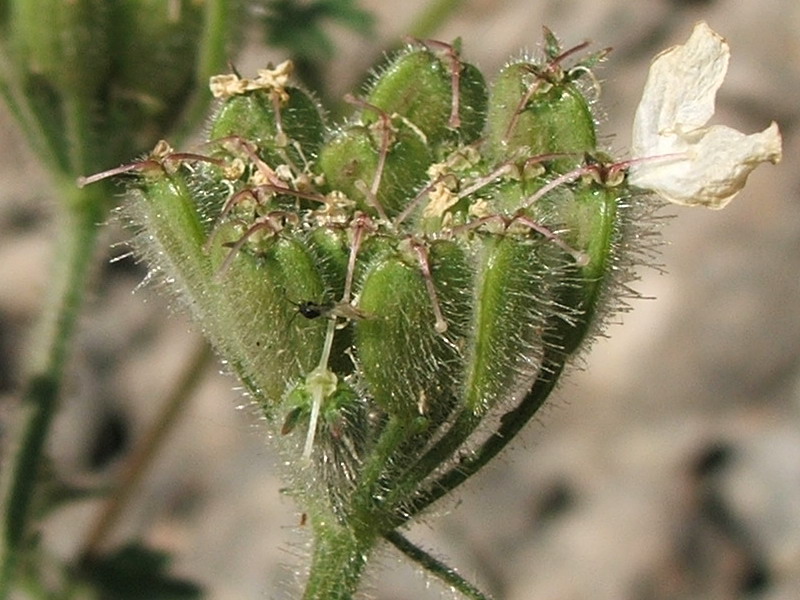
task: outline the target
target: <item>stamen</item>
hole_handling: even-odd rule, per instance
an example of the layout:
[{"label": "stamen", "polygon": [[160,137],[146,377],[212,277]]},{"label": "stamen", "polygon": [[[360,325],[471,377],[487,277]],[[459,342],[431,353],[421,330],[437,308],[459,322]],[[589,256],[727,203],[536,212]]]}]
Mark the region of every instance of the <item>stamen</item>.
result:
[{"label": "stamen", "polygon": [[503,137],[503,141],[508,142],[513,132],[517,125],[520,116],[525,110],[527,104],[536,91],[537,91],[543,80],[539,77],[537,77],[533,84],[529,88],[520,100],[505,132]]},{"label": "stamen", "polygon": [[312,402],[311,410],[306,438],[302,455],[303,461],[309,461],[312,453],[321,406],[324,399],[323,391],[321,387],[315,386],[311,388]]},{"label": "stamen", "polygon": [[148,159],[129,163],[88,176],[81,176],[77,178],[76,183],[79,188],[109,178],[134,171],[145,171],[151,168],[161,168],[168,172],[172,172],[166,168],[166,164],[179,163],[186,161],[205,162],[219,166],[224,166],[224,160],[195,153],[183,152],[169,152],[163,153],[159,152],[159,148],[164,147],[171,150],[168,145],[159,143]]},{"label": "stamen", "polygon": [[585,266],[589,260],[589,256],[584,252],[574,249],[565,242],[555,233],[548,228],[536,222],[528,216],[519,214],[510,220],[509,225],[515,222],[519,222],[553,242],[560,248],[572,256],[578,266]]},{"label": "stamen", "polygon": [[451,234],[455,235],[459,235],[492,221],[500,221],[503,225],[504,228],[508,226],[510,220],[499,214],[493,214],[473,220],[467,223],[451,229]]},{"label": "stamen", "polygon": [[551,59],[550,63],[548,65],[548,70],[552,71],[555,67],[561,63],[567,58],[572,55],[577,53],[587,48],[591,43],[587,40],[562,52],[562,53]]},{"label": "stamen", "polygon": [[357,255],[363,240],[365,232],[371,232],[376,229],[374,224],[368,215],[359,212],[352,221],[351,226],[353,230],[353,238],[351,245],[342,302],[349,304],[354,274]]},{"label": "stamen", "polygon": [[[275,185],[281,185],[284,183],[272,168],[257,155],[257,146],[253,143],[246,139],[236,135],[211,140],[209,143],[221,143],[224,149],[226,143],[232,143],[235,149],[240,149],[250,160],[264,179],[266,181]],[[235,153],[235,150],[227,148],[229,152]]]},{"label": "stamen", "polygon": [[258,186],[258,189],[263,189],[286,195],[295,196],[295,197],[308,200],[322,204],[327,204],[328,202],[325,196],[317,193],[301,191],[284,186],[271,184],[265,184]]},{"label": "stamen", "polygon": [[283,128],[282,116],[281,112],[282,98],[280,94],[272,92],[270,96],[272,102],[275,119],[276,130],[275,141],[276,145],[281,148],[285,147],[288,143],[288,137]]},{"label": "stamen", "polygon": [[236,204],[243,201],[247,197],[251,198],[254,202],[258,203],[259,199],[255,194],[252,188],[246,188],[230,196],[223,205],[219,215],[215,221],[207,240],[203,247],[205,253],[209,252],[215,235],[223,220],[230,212]]},{"label": "stamen", "polygon": [[155,169],[162,168],[162,164],[155,160],[150,159],[126,164],[87,176],[81,176],[77,178],[77,184],[80,189],[87,185],[122,174],[134,171],[142,171],[151,168]]},{"label": "stamen", "polygon": [[445,54],[450,61],[451,65],[451,113],[448,122],[449,129],[457,129],[461,126],[460,115],[460,81],[462,65],[457,48],[452,44],[447,43],[435,40],[425,40],[423,43],[427,46],[432,46],[442,48]]},{"label": "stamen", "polygon": [[376,211],[380,220],[388,225],[391,225],[387,215],[382,206],[363,180],[358,180],[354,182],[355,188],[362,193],[367,198],[369,205],[373,207]]},{"label": "stamen", "polygon": [[374,111],[378,114],[380,121],[381,144],[379,151],[378,162],[371,186],[365,191],[368,201],[376,210],[380,218],[384,221],[388,223],[388,218],[385,211],[378,201],[377,196],[380,187],[385,166],[390,146],[392,142],[392,135],[393,129],[390,116],[380,108],[349,94],[344,97],[345,101],[361,108]]},{"label": "stamen", "polygon": [[442,313],[435,288],[430,268],[429,256],[427,250],[424,245],[412,239],[410,245],[417,255],[429,297],[431,301],[435,319],[435,323],[434,328],[437,333],[443,333],[447,330],[448,325]]},{"label": "stamen", "polygon": [[[234,257],[252,235],[262,230],[267,229],[273,234],[280,232],[284,227],[285,223],[290,222],[294,224],[298,222],[297,214],[284,211],[273,211],[257,219],[245,232],[242,237],[230,246],[231,250],[219,268],[215,276],[216,280],[220,280],[232,263]],[[283,218],[284,224],[279,221]]]},{"label": "stamen", "polygon": [[537,201],[559,186],[576,180],[582,176],[591,172],[594,170],[594,166],[583,166],[563,174],[549,182],[526,199],[520,206],[521,209],[530,207]]},{"label": "stamen", "polygon": [[336,319],[334,318],[328,321],[322,354],[318,366],[306,379],[307,388],[311,390],[312,403],[307,434],[302,457],[304,461],[309,461],[311,457],[322,403],[328,397],[335,392],[337,383],[337,376],[327,368],[336,329]]},{"label": "stamen", "polygon": [[418,192],[416,196],[408,203],[401,213],[398,214],[393,223],[396,229],[416,208],[424,197],[437,185],[449,177],[457,180],[455,174],[442,174],[436,178]]},{"label": "stamen", "polygon": [[502,164],[491,172],[486,175],[475,180],[472,184],[460,191],[458,195],[459,199],[466,197],[478,190],[495,181],[503,176],[512,172],[514,166],[512,162],[507,162]]}]

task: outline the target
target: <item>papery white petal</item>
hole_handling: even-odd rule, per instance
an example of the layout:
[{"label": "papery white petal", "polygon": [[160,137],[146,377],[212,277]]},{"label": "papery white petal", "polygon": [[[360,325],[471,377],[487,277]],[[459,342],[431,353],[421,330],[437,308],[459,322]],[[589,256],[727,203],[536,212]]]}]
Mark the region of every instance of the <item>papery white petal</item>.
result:
[{"label": "papery white petal", "polygon": [[633,162],[629,170],[629,180],[632,185],[652,190],[671,202],[684,205],[700,205],[712,208],[722,208],[742,189],[750,172],[763,161],[778,162],[781,157],[781,137],[775,122],[759,134],[746,135],[725,126],[704,126],[713,115],[716,93],[722,83],[728,66],[729,48],[724,39],[702,22],[697,24],[687,44],[665,50],[653,62],[634,121],[633,136]]}]

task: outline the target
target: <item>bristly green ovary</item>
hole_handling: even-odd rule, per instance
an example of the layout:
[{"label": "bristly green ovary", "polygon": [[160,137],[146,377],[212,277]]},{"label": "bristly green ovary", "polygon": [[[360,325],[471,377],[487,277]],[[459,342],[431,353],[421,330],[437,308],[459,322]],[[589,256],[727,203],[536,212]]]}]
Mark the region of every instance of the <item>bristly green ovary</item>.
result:
[{"label": "bristly green ovary", "polygon": [[326,192],[338,191],[355,202],[359,210],[366,212],[376,218],[391,217],[400,212],[426,178],[426,172],[433,159],[430,149],[418,133],[401,121],[391,121],[388,129],[375,127],[383,122],[379,121],[370,126],[357,125],[349,127],[333,138],[321,151],[318,168],[325,177]]},{"label": "bristly green ovary", "polygon": [[538,253],[543,242],[534,240],[517,240],[511,237],[491,236],[481,240],[474,289],[474,311],[464,379],[465,406],[475,414],[483,414],[499,401],[520,393],[524,387],[538,372],[542,353],[541,334],[545,326],[547,314],[551,311],[545,281],[549,276],[544,265],[540,263]]},{"label": "bristly green ovary", "polygon": [[269,92],[260,90],[232,97],[223,104],[213,121],[209,136],[210,140],[237,138],[256,144],[261,159],[270,164],[292,163],[301,169],[316,158],[323,141],[325,127],[318,104],[300,88],[287,87],[288,101],[278,104],[279,114],[275,112],[275,104]]},{"label": "bristly green ovary", "polygon": [[[436,148],[441,144],[470,143],[476,140],[483,131],[488,99],[487,87],[482,73],[472,65],[460,61],[453,46],[436,43],[437,52],[424,48],[412,47],[396,58],[376,79],[367,95],[367,102],[391,115],[397,114],[414,123],[425,135],[432,147]],[[373,122],[378,116],[367,110],[363,115],[364,122]]]}]

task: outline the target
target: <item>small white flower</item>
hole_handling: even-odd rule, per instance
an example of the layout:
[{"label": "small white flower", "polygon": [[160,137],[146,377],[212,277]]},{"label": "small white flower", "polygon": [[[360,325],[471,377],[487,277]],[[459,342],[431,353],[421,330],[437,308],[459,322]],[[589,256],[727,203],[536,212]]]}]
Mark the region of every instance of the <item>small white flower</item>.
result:
[{"label": "small white flower", "polygon": [[748,135],[722,125],[705,126],[713,114],[716,93],[723,81],[728,66],[729,50],[727,43],[704,22],[699,22],[685,45],[672,47],[658,55],[652,63],[641,101],[635,116],[633,130],[633,161],[629,169],[629,180],[632,185],[652,190],[672,203],[691,206],[699,205],[717,209],[722,208],[742,189],[750,172],[759,164],[766,161],[777,163],[781,158],[781,136],[775,122],[762,132]]}]

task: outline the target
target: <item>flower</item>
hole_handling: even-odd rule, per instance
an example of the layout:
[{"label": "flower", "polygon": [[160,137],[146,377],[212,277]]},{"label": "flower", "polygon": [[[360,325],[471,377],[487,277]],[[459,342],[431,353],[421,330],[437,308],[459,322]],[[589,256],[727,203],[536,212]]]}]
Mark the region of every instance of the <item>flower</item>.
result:
[{"label": "flower", "polygon": [[636,112],[633,128],[633,159],[629,171],[631,184],[654,191],[668,201],[682,205],[722,209],[743,187],[750,172],[762,162],[778,163],[781,158],[781,137],[776,122],[760,133],[748,135],[722,125],[705,126],[713,114],[716,93],[722,83],[728,66],[729,48],[724,39],[703,22],[698,22],[686,45],[673,47],[659,54],[652,63],[641,101]]}]

